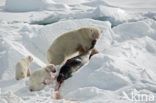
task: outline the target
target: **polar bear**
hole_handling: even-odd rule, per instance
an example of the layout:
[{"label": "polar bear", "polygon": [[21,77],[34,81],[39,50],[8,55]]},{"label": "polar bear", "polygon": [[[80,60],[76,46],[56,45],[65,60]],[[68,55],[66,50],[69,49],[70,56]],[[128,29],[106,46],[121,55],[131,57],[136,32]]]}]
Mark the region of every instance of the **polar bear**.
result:
[{"label": "polar bear", "polygon": [[[79,52],[79,54],[81,54],[88,50],[91,46],[92,41],[95,40],[99,39],[101,35],[102,31],[101,29],[94,27],[82,27],[84,28],[80,28],[76,30],[70,31],[65,33],[60,36],[55,40],[47,51],[47,59],[50,64],[58,65],[63,64],[64,64],[65,60],[69,57],[73,55],[74,53]],[[90,54],[95,54],[99,52],[94,48],[93,52]]]},{"label": "polar bear", "polygon": [[50,73],[55,73],[56,71],[55,66],[53,64],[49,64],[48,66],[41,68],[33,72],[29,79],[29,90],[32,91],[38,91],[44,88],[45,85],[52,83],[55,77],[55,76]]},{"label": "polar bear", "polygon": [[30,70],[29,65],[30,67],[30,64],[33,60],[32,56],[27,56],[27,57],[20,60],[16,65],[16,73],[15,71],[16,75],[15,73],[16,77],[15,76],[16,80],[19,80],[24,78],[28,76],[30,76],[31,71]]}]

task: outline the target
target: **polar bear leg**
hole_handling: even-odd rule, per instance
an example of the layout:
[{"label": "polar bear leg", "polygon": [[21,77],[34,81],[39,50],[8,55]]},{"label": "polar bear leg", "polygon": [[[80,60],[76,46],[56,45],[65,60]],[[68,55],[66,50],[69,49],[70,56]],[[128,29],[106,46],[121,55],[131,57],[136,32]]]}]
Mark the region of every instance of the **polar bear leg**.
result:
[{"label": "polar bear leg", "polygon": [[50,63],[56,65],[58,65],[62,64],[65,59],[65,56],[63,55],[58,55],[53,57],[52,56]]},{"label": "polar bear leg", "polygon": [[27,73],[28,78],[31,74],[30,71],[30,68],[28,68]]}]

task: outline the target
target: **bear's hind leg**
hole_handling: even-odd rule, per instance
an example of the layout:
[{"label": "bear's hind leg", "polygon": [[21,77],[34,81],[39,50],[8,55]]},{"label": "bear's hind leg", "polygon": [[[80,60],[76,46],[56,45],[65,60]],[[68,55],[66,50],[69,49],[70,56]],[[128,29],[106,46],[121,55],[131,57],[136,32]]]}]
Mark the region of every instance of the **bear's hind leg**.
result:
[{"label": "bear's hind leg", "polygon": [[52,59],[50,63],[56,65],[60,65],[64,62],[65,58],[65,56],[63,55],[58,55],[60,56],[55,56],[55,59]]}]

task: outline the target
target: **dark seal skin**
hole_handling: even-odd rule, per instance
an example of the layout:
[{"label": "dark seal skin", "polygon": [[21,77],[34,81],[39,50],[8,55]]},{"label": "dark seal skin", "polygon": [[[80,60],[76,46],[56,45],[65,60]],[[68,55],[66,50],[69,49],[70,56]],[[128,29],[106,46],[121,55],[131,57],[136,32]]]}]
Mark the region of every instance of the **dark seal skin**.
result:
[{"label": "dark seal skin", "polygon": [[72,75],[72,74],[82,67],[84,64],[88,62],[92,55],[92,50],[94,49],[96,42],[96,41],[95,39],[92,43],[91,47],[85,52],[84,53],[70,59],[66,61],[66,63],[61,67],[58,77],[57,75],[57,79],[58,87],[55,88],[56,91],[59,90],[59,89],[61,85],[64,81],[65,80],[73,76]]}]

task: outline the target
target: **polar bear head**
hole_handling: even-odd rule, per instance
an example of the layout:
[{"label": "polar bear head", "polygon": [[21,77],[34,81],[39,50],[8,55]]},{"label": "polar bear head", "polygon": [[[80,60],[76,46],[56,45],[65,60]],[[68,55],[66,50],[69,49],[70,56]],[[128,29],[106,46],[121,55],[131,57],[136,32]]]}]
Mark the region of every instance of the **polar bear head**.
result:
[{"label": "polar bear head", "polygon": [[33,57],[32,56],[28,56],[26,57],[27,61],[32,62],[33,61]]},{"label": "polar bear head", "polygon": [[55,65],[51,64],[48,64],[50,65],[46,66],[45,70],[48,72],[52,72],[55,73],[56,72]]},{"label": "polar bear head", "polygon": [[99,39],[103,31],[100,29],[96,27],[85,27],[78,29],[83,32],[85,36],[86,36],[91,40],[95,40]]}]

